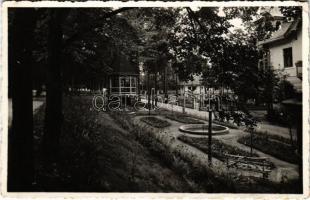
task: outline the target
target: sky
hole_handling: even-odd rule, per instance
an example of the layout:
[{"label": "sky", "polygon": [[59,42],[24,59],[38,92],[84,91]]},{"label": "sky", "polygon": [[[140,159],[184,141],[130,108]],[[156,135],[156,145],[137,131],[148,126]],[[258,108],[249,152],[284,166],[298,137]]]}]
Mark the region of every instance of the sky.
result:
[{"label": "sky", "polygon": [[[232,32],[234,32],[234,30],[239,29],[244,29],[243,23],[241,19],[240,18],[236,18],[229,21],[229,22],[234,26],[230,28],[231,33]],[[280,13],[279,7],[272,7],[274,8],[268,7],[263,7],[259,12],[267,11],[271,13],[274,16],[282,16],[281,11]],[[219,15],[221,16],[225,16],[225,13],[223,11],[223,7],[220,7],[219,11]],[[256,20],[255,18],[254,20]]]}]

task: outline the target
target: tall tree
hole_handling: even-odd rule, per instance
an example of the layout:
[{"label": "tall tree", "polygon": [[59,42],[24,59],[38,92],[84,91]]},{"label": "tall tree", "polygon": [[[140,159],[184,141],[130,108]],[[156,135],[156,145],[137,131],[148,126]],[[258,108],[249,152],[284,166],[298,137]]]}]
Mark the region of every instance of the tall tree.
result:
[{"label": "tall tree", "polygon": [[[47,161],[56,161],[59,149],[59,138],[61,133],[62,117],[62,106],[63,84],[64,80],[62,76],[64,71],[64,64],[80,62],[80,66],[85,66],[88,61],[96,54],[96,47],[103,45],[98,45],[98,41],[93,40],[94,36],[98,36],[107,35],[103,38],[112,38],[108,36],[109,31],[106,31],[105,28],[110,26],[107,19],[111,19],[121,12],[131,9],[132,8],[122,8],[114,10],[108,9],[100,9],[90,10],[79,9],[77,10],[60,8],[48,9],[48,26],[47,49],[47,61],[46,86],[47,90],[45,120],[45,131],[43,139],[43,147]],[[67,23],[71,18],[80,19],[74,22],[74,28]],[[86,68],[82,69],[83,73],[87,72],[86,74],[91,78],[92,70],[85,70]],[[76,53],[72,55],[73,61],[68,61],[67,56],[69,52]],[[122,27],[123,24],[118,24],[118,27]],[[80,18],[82,14],[85,18]],[[83,82],[90,81],[84,79]],[[115,34],[119,32],[114,30]],[[94,13],[90,12],[92,11],[97,11]],[[89,68],[93,67],[88,65]]]},{"label": "tall tree", "polygon": [[46,160],[56,160],[59,152],[59,137],[61,133],[62,117],[62,76],[62,52],[62,41],[63,31],[62,26],[64,19],[68,13],[67,9],[50,9],[50,17],[48,27],[48,40],[47,44],[48,50],[47,73],[46,87],[47,91],[46,95],[46,102],[45,121],[43,143],[43,147]]},{"label": "tall tree", "polygon": [[32,52],[32,48],[34,43],[33,34],[38,12],[34,9],[28,8],[19,8],[8,11],[12,12],[13,21],[9,29],[9,67],[12,68],[11,78],[12,90],[12,103],[13,113],[12,128],[9,135],[8,164],[8,191],[31,191],[33,180],[34,167],[33,160],[33,130],[32,107],[32,73],[31,71],[33,63]]}]

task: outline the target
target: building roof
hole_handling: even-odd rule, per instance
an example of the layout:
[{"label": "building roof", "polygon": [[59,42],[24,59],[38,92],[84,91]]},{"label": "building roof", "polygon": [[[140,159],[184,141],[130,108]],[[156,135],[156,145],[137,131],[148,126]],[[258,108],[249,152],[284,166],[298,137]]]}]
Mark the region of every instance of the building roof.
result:
[{"label": "building roof", "polygon": [[274,16],[272,15],[268,12],[267,12],[263,14],[262,15],[264,16],[254,21],[255,24],[259,24],[261,23],[268,18],[272,21],[281,21],[285,20],[285,17],[283,16],[276,16],[278,15]]},{"label": "building roof", "polygon": [[279,41],[286,39],[298,30],[299,27],[300,29],[301,20],[299,19],[296,20],[288,22],[283,22],[281,25],[280,29],[273,34],[270,38],[259,42],[258,43],[259,47],[261,45],[269,44],[274,42]]},{"label": "building roof", "polygon": [[138,64],[133,62],[124,54],[120,52],[114,56],[111,66],[112,68],[112,72],[110,72],[110,74],[115,75],[139,75],[139,68]]}]

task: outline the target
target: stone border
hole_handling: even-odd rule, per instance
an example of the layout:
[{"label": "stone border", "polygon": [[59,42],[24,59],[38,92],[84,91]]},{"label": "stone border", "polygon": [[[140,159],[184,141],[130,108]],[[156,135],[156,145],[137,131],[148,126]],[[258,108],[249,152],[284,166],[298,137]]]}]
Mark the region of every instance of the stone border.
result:
[{"label": "stone border", "polygon": [[[186,133],[198,135],[206,135],[207,132],[203,130],[187,130],[190,128],[199,128],[203,126],[208,126],[208,124],[186,124],[188,125],[183,125],[179,127],[179,130]],[[212,135],[224,135],[229,133],[229,128],[224,126],[218,125],[211,125],[214,127],[219,127],[224,129],[222,130],[212,130]]]}]

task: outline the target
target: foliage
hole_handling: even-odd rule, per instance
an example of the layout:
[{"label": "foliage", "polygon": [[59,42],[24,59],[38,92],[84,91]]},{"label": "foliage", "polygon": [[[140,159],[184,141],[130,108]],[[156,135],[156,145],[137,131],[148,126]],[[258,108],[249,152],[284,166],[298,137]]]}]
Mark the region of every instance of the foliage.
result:
[{"label": "foliage", "polygon": [[252,32],[240,30],[230,31],[231,25],[229,21],[234,18],[241,18],[249,22],[255,14],[256,16],[258,8],[241,8],[230,8],[224,9],[226,16],[219,16],[219,8],[202,8],[195,12],[187,8],[188,15],[182,15],[179,21],[180,25],[175,28],[170,39],[171,48],[175,59],[173,66],[178,74],[180,79],[185,81],[193,79],[193,75],[202,75],[202,81],[203,85],[217,89],[221,87],[227,87],[231,89],[240,97],[239,100],[243,102],[250,98],[255,98],[258,90],[258,80],[257,71],[258,51],[256,45],[256,36]]},{"label": "foliage", "polygon": [[300,6],[291,6],[287,7],[280,7],[280,10],[282,14],[286,17],[292,17],[296,19],[299,18],[301,19],[302,17],[302,7]]},{"label": "foliage", "polygon": [[154,127],[159,128],[164,128],[170,126],[170,123],[164,120],[154,117],[142,117],[140,120]]},{"label": "foliage", "polygon": [[205,7],[193,12],[189,7],[181,12],[187,12],[186,15],[180,13],[179,18],[175,27],[171,33],[169,39],[171,46],[171,51],[174,57],[173,66],[180,79],[186,81],[192,79],[194,74],[200,74],[203,68],[207,67],[210,62],[210,59],[217,59],[221,50],[224,40],[222,36],[223,34],[227,33],[227,29],[230,25],[224,18],[218,15],[219,9],[217,8],[207,8]]},{"label": "foliage", "polygon": [[[129,8],[122,8],[114,10],[107,8],[84,8],[82,9],[66,9],[66,13],[62,20],[62,29],[63,35],[62,42],[63,52],[60,51],[62,60],[63,79],[65,88],[70,87],[86,87],[94,89],[94,82],[98,85],[107,74],[113,70],[113,62],[121,52],[127,56],[131,62],[138,63],[137,56],[138,56],[137,49],[133,47],[140,43],[137,32],[127,20],[117,13],[128,11]],[[44,9],[42,8],[37,10],[39,16],[35,30],[35,47],[33,50],[33,54],[35,62],[35,81],[39,84],[44,84],[45,80],[47,60],[48,56],[47,48],[48,38],[48,24],[50,20],[53,9]]]},{"label": "foliage", "polygon": [[272,103],[273,105],[274,99],[275,89],[278,84],[279,80],[278,74],[270,67],[266,68],[268,69],[262,70],[261,70],[259,74],[260,76],[260,87],[261,85],[260,93],[261,97],[267,105],[267,110],[268,114],[273,110]]},{"label": "foliage", "polygon": [[275,89],[275,101],[278,102],[282,102],[284,100],[296,97],[297,92],[293,85],[288,81],[285,79],[281,79],[278,83],[276,88]]},{"label": "foliage", "polygon": [[287,112],[283,107],[279,107],[281,108],[274,109],[270,112],[266,114],[268,115],[266,117],[269,122],[276,124],[278,124],[285,127],[291,127],[292,125],[293,120],[292,117],[292,113]]},{"label": "foliage", "polygon": [[[236,111],[226,111],[222,110],[217,113],[219,113],[218,118],[216,121],[216,123],[222,124],[229,127],[234,129],[238,129],[238,127],[243,125],[251,129],[257,126],[257,122],[255,118],[250,114],[248,112]],[[231,119],[233,124],[230,123]]]}]

